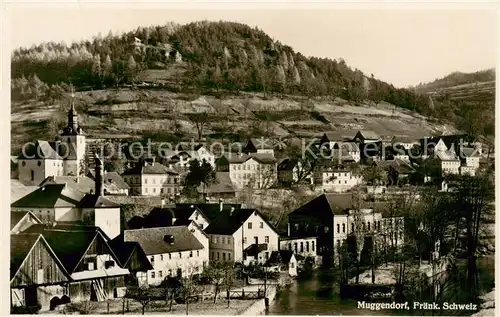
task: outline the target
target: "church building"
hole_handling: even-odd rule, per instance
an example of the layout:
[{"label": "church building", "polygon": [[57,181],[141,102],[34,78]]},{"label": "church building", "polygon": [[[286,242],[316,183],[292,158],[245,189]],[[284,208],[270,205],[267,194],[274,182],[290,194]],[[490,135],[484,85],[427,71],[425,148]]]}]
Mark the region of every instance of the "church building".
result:
[{"label": "church building", "polygon": [[18,159],[18,163],[19,181],[25,185],[37,186],[49,176],[78,176],[86,171],[81,170],[85,158],[86,144],[85,135],[78,122],[78,116],[72,100],[71,108],[68,112],[68,121],[66,126],[57,140],[52,142],[42,140],[38,140],[29,143],[23,146],[22,152]]}]

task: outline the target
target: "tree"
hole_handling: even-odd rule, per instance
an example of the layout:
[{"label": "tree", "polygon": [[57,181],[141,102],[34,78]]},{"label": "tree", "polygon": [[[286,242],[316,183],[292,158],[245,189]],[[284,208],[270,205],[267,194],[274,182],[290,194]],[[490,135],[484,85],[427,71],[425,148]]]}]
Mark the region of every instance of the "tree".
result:
[{"label": "tree", "polygon": [[128,287],[125,296],[126,298],[130,298],[135,300],[141,304],[142,308],[142,315],[144,315],[145,314],[145,310],[148,304],[153,300],[153,296],[152,291],[150,288],[142,287]]},{"label": "tree", "polygon": [[227,308],[231,307],[230,306],[230,291],[232,287],[236,284],[236,268],[234,262],[226,262],[225,265],[224,276],[223,285],[225,288],[227,295]]},{"label": "tree", "polygon": [[175,297],[178,293],[182,285],[181,281],[176,277],[169,276],[162,282],[161,287],[163,287],[165,294],[164,294],[166,303],[170,309],[167,311],[171,312],[172,310],[173,300],[174,302]]},{"label": "tree", "polygon": [[191,299],[191,297],[197,293],[199,288],[194,279],[194,275],[189,275],[185,277],[183,277],[181,281],[182,285],[180,289],[180,294],[181,300],[185,302],[186,306],[186,315],[190,314],[189,313],[189,303]]},{"label": "tree", "polygon": [[192,113],[187,115],[187,116],[189,120],[195,127],[197,131],[197,136],[199,141],[202,139],[203,133],[204,128],[208,125],[210,119],[208,115],[205,113]]},{"label": "tree", "polygon": [[384,171],[380,166],[376,165],[373,165],[363,169],[362,173],[363,179],[366,183],[367,185],[374,186],[382,184],[384,180]]},{"label": "tree", "polygon": [[127,65],[127,75],[128,79],[132,84],[133,82],[137,72],[137,65],[133,56],[131,55],[128,60]]},{"label": "tree", "polygon": [[102,66],[102,70],[100,80],[101,78],[101,85],[103,85],[107,78],[111,76],[113,69],[113,65],[109,53],[106,57]]},{"label": "tree", "polygon": [[216,181],[216,174],[211,164],[204,159],[201,162],[197,159],[193,159],[195,160],[190,161],[189,170],[186,176],[185,181],[185,188],[190,191],[196,191],[199,186],[203,185],[204,189]]},{"label": "tree", "polygon": [[477,176],[470,176],[466,175],[458,178],[457,184],[455,190],[452,194],[453,202],[453,210],[457,218],[461,219],[460,223],[465,230],[466,238],[467,268],[467,279],[466,284],[468,289],[474,293],[478,290],[477,275],[477,249],[479,240],[479,236],[481,229],[484,224],[484,217],[492,212],[494,199],[494,186],[490,179],[486,176],[481,175]]},{"label": "tree", "polygon": [[221,291],[221,287],[223,284],[227,267],[226,263],[221,261],[216,261],[214,262],[210,262],[209,266],[203,271],[202,276],[206,278],[215,288],[214,293],[214,303],[216,303],[218,295]]}]

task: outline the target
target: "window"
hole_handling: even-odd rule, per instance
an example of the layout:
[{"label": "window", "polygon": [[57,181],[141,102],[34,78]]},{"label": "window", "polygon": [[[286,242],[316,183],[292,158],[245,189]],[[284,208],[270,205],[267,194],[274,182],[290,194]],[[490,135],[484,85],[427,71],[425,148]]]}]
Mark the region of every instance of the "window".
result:
[{"label": "window", "polygon": [[354,223],[351,223],[351,232],[354,232]]},{"label": "window", "polygon": [[314,251],[315,246],[315,242],[313,240],[311,243],[311,249],[314,253],[315,249]]},{"label": "window", "polygon": [[269,236],[265,236],[265,243],[269,243]]},{"label": "window", "polygon": [[144,184],[147,184],[147,178],[144,179]]},{"label": "window", "polygon": [[155,277],[155,272],[153,272],[155,271],[151,272],[151,278],[154,279]]},{"label": "window", "polygon": [[362,225],[363,231],[365,231],[366,227],[366,225],[364,221]]},{"label": "window", "polygon": [[300,252],[303,253],[304,251],[303,242],[300,242]]},{"label": "window", "polygon": [[37,164],[39,166],[41,166],[42,165],[41,161],[38,161]]},{"label": "window", "polygon": [[217,260],[221,259],[220,258],[220,254],[221,253],[217,252]]},{"label": "window", "polygon": [[170,260],[171,258],[172,260],[172,254],[170,253],[168,255]]},{"label": "window", "polygon": [[252,224],[250,221],[248,224],[248,229],[252,229]]},{"label": "window", "polygon": [[262,222],[261,221],[259,226],[261,229],[264,228],[264,223]]},{"label": "window", "polygon": [[197,257],[199,257],[199,250],[197,250]]},{"label": "window", "polygon": [[372,230],[371,229],[370,226],[371,226],[369,221],[368,223],[368,231]]},{"label": "window", "polygon": [[182,252],[179,252],[179,258],[182,258]]},{"label": "window", "polygon": [[195,220],[198,220],[198,214],[196,212],[195,216]]},{"label": "window", "polygon": [[35,177],[34,174],[34,170],[31,170],[31,181],[34,181]]},{"label": "window", "polygon": [[293,270],[294,266],[294,263],[292,262],[291,261],[290,266]]},{"label": "window", "polygon": [[151,264],[154,264],[154,256],[152,256],[150,260]]},{"label": "window", "polygon": [[296,241],[294,244],[294,250],[296,254],[298,251],[298,247],[297,249],[298,244]]},{"label": "window", "polygon": [[172,277],[170,276],[172,276],[172,271],[170,268],[168,271],[168,276]]},{"label": "window", "polygon": [[163,261],[163,255],[160,255],[160,261]]},{"label": "window", "polygon": [[346,226],[344,222],[342,225],[342,232],[345,233],[346,231]]},{"label": "window", "polygon": [[224,252],[222,253],[223,257],[223,261],[227,260],[226,259],[226,253]]},{"label": "window", "polygon": [[380,229],[380,221],[377,221],[377,225],[379,231]]},{"label": "window", "polygon": [[246,244],[247,242],[247,238],[245,237],[243,237],[243,244]]},{"label": "window", "polygon": [[337,233],[340,233],[340,224],[337,224]]},{"label": "window", "polygon": [[164,273],[160,270],[159,272],[158,270],[158,277],[161,278],[162,278],[163,274],[161,273]]},{"label": "window", "polygon": [[231,253],[228,253],[228,260],[231,260]]},{"label": "window", "polygon": [[153,193],[156,193],[156,188],[153,188]]},{"label": "window", "polygon": [[148,193],[148,188],[145,188],[145,192]]},{"label": "window", "polygon": [[307,240],[306,245],[306,252],[309,252],[309,243]]}]

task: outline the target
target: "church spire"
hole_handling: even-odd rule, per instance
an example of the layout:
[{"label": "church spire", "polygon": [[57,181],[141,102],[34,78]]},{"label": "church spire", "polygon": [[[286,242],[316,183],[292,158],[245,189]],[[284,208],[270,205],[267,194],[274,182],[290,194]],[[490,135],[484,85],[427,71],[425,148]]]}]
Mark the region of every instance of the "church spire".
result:
[{"label": "church spire", "polygon": [[71,99],[71,106],[69,111],[68,112],[68,128],[74,132],[77,132],[78,130],[78,118],[77,113],[74,107],[74,97],[75,97],[74,93],[74,89],[72,86]]}]

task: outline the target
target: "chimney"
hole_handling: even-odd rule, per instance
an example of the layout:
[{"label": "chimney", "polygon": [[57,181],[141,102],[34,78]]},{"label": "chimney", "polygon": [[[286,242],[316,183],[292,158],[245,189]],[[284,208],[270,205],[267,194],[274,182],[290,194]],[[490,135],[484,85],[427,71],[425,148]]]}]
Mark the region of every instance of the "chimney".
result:
[{"label": "chimney", "polygon": [[173,243],[174,245],[174,237],[172,235],[168,235],[168,234],[164,236],[164,241],[167,243],[172,245]]},{"label": "chimney", "polygon": [[103,163],[101,159],[99,158],[97,154],[95,156],[95,194],[99,196],[104,196],[103,175],[102,176],[103,170]]},{"label": "chimney", "polygon": [[222,211],[223,209],[223,200],[221,197],[219,200],[219,210]]}]

